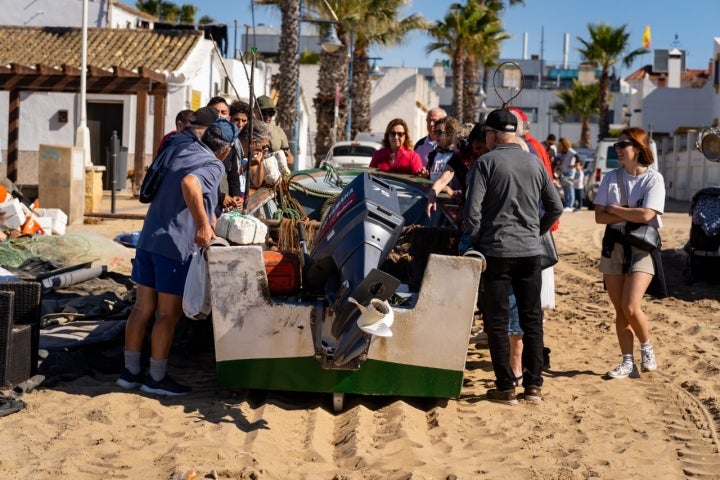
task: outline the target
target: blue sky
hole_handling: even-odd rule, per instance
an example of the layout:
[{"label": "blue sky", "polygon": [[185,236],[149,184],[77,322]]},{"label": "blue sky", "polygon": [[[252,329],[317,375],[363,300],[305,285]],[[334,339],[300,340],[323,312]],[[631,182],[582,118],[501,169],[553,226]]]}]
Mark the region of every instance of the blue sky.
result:
[{"label": "blue sky", "polygon": [[[634,46],[639,48],[646,24],[650,26],[652,37],[652,48],[671,48],[675,46],[688,52],[686,63],[688,68],[706,68],[712,55],[713,36],[720,36],[720,0],[686,0],[682,2],[666,0],[525,0],[525,6],[520,5],[507,8],[503,16],[504,29],[514,37],[503,43],[502,58],[521,58],[524,32],[528,34],[528,54],[542,55],[548,63],[561,64],[563,60],[563,34],[570,33],[570,46],[568,58],[571,65],[579,62],[577,36],[589,39],[587,24],[604,22],[616,27],[626,24]],[[431,40],[427,34],[418,32],[408,36],[401,46],[385,49],[376,46],[370,51],[371,56],[381,57],[380,66],[429,67],[441,55],[425,53],[425,47]],[[233,47],[234,23],[238,25],[238,49],[244,26],[253,24],[250,0],[187,0],[200,8],[198,16],[207,15],[230,26],[230,46]],[[404,14],[419,13],[432,21],[442,19],[451,2],[440,0],[411,0]],[[272,8],[257,6],[254,13],[255,24],[280,25],[280,15]],[[650,55],[646,55],[634,68],[652,61]]]}]

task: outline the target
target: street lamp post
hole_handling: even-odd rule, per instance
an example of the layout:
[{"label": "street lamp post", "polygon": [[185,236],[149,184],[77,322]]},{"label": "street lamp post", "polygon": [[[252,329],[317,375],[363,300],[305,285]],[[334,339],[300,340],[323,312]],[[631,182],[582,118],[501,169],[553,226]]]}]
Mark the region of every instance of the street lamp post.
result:
[{"label": "street lamp post", "polygon": [[354,27],[351,27],[350,32],[349,64],[348,69],[348,107],[347,111],[346,134],[346,140],[351,141],[351,132],[353,93],[353,75],[354,53]]},{"label": "street lamp post", "polygon": [[[299,5],[300,11],[300,19],[298,29],[298,63],[302,53],[301,48],[301,23],[329,24],[328,30],[320,43],[323,50],[328,53],[334,53],[342,46],[342,42],[338,38],[335,26],[337,22],[331,21],[304,19],[302,17],[302,0]],[[298,64],[298,76],[296,84],[295,98],[296,116],[293,128],[293,154],[297,165],[298,160],[299,132],[300,106],[300,73]]]},{"label": "street lamp post", "polygon": [[557,119],[557,121],[559,129],[558,139],[559,141],[559,138],[562,138],[562,128],[563,120],[561,117]]}]

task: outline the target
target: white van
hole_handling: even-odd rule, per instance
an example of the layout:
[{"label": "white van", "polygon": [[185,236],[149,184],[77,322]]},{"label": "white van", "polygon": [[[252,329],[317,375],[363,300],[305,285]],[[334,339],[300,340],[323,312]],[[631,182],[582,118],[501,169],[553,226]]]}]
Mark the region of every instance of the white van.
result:
[{"label": "white van", "polygon": [[[592,162],[588,165],[589,176],[586,171],[585,184],[585,202],[588,208],[592,210],[594,200],[602,179],[607,172],[615,169],[620,166],[616,150],[613,146],[618,140],[617,138],[606,138],[599,142]],[[650,147],[653,153],[654,161],[650,166],[651,169],[659,170],[656,143],[651,138],[650,143]]]}]

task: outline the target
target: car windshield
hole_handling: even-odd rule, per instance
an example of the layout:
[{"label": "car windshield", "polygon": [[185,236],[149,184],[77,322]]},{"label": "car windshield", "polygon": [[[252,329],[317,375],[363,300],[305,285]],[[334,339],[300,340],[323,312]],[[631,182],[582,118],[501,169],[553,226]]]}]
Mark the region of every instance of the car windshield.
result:
[{"label": "car windshield", "polygon": [[606,165],[608,169],[615,169],[619,167],[619,161],[616,150],[613,145],[609,145],[607,149],[606,156]]},{"label": "car windshield", "polygon": [[339,145],[333,149],[333,157],[372,157],[375,152],[375,148],[362,145]]},{"label": "car windshield", "polygon": [[344,156],[359,156],[372,157],[375,151],[373,147],[369,146],[357,145],[343,145],[341,146],[337,146],[333,148],[333,157]]}]

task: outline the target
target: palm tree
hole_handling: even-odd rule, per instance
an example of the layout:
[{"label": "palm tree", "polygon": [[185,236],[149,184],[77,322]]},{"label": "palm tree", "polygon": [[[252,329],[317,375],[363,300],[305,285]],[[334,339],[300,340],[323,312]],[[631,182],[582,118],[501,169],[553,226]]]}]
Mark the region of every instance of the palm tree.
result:
[{"label": "palm tree", "polygon": [[195,22],[195,17],[199,9],[199,8],[193,5],[189,4],[183,4],[180,8],[180,16],[179,14],[180,23],[189,25],[193,25]]},{"label": "palm tree", "polygon": [[141,11],[157,16],[161,21],[169,23],[177,23],[180,16],[181,9],[174,3],[161,0],[138,0],[136,3],[136,8]]},{"label": "palm tree", "polygon": [[[478,84],[477,73],[477,62],[479,58],[485,64],[488,55],[498,53],[500,41],[510,37],[503,30],[495,10],[480,4],[475,0],[467,0],[465,5],[457,3],[451,5],[443,21],[437,21],[430,33],[437,40],[426,47],[427,52],[439,51],[452,57],[453,96],[452,111],[456,118],[472,122],[475,108],[475,96]],[[466,92],[470,93],[466,99]]]},{"label": "palm tree", "polygon": [[420,15],[411,15],[402,19],[398,18],[398,9],[406,4],[408,0],[372,0],[367,2],[360,2],[358,5],[362,10],[355,13],[352,18],[357,20],[353,26],[355,39],[353,61],[352,93],[353,97],[351,127],[351,134],[353,138],[358,131],[369,131],[371,121],[370,100],[371,92],[369,48],[373,45],[392,45],[401,42],[405,35],[413,30],[430,28],[431,24]]},{"label": "palm tree", "polygon": [[277,104],[278,115],[276,121],[284,130],[289,139],[294,139],[293,131],[295,127],[297,117],[296,94],[299,79],[298,46],[298,41],[300,18],[300,9],[298,0],[280,0],[279,5],[281,12],[281,28],[282,34],[279,45],[279,65],[278,86],[279,94]]},{"label": "palm tree", "polygon": [[468,46],[468,55],[464,68],[465,80],[462,85],[465,90],[463,97],[465,101],[462,122],[475,122],[480,119],[473,116],[477,110],[477,102],[478,86],[485,83],[485,77],[480,81],[478,65],[483,65],[483,76],[496,63],[500,55],[501,42],[512,37],[502,29],[501,23],[497,18],[493,21],[490,16],[486,16],[488,21],[482,32],[473,36],[473,40]]},{"label": "palm tree", "polygon": [[609,133],[609,123],[608,112],[609,108],[610,74],[614,66],[619,63],[629,68],[637,56],[647,53],[643,48],[636,49],[626,53],[629,48],[629,34],[626,30],[626,25],[616,28],[603,23],[588,25],[590,41],[577,37],[584,47],[578,49],[583,58],[588,62],[600,67],[601,71],[599,79],[599,138],[605,138]]},{"label": "palm tree", "polygon": [[[343,138],[348,113],[349,71],[349,55],[351,38],[354,39],[353,58],[353,104],[351,126],[351,137],[355,132],[368,130],[370,126],[370,87],[368,50],[374,44],[386,45],[399,42],[409,30],[417,28],[428,28],[429,24],[420,15],[412,15],[403,19],[398,19],[398,9],[409,2],[407,0],[306,0],[309,18],[325,19],[332,18],[337,21],[338,35],[345,47],[334,53],[322,52],[320,56],[320,71],[324,73],[318,77],[318,93],[314,101],[317,119],[316,152],[321,154],[329,149],[334,138]],[[333,132],[336,90],[340,91],[337,129]],[[262,0],[268,2],[273,0]]]},{"label": "palm tree", "polygon": [[600,111],[600,89],[597,83],[586,85],[581,85],[577,79],[573,79],[573,88],[557,93],[560,102],[553,105],[553,109],[561,118],[572,114],[576,114],[580,117],[581,125],[581,133],[579,146],[583,148],[589,148],[591,144],[589,118]]}]

